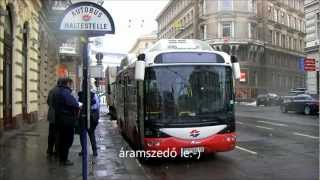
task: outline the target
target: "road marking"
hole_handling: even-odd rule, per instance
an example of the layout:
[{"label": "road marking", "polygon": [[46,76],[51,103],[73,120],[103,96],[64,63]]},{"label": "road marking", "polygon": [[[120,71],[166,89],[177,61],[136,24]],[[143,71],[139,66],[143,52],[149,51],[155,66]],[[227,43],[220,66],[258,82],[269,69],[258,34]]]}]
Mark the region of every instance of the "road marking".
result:
[{"label": "road marking", "polygon": [[245,124],[243,122],[237,121],[236,120],[236,124]]},{"label": "road marking", "polygon": [[286,124],[276,123],[265,121],[256,121],[258,122],[272,125],[276,126],[287,127],[289,126]]},{"label": "road marking", "polygon": [[237,149],[247,152],[251,154],[257,155],[258,153],[247,149],[239,146],[236,146],[236,150]]},{"label": "road marking", "polygon": [[292,133],[295,135],[302,136],[314,139],[319,139],[319,137],[309,135],[296,132]]},{"label": "road marking", "polygon": [[262,126],[255,126],[255,127],[269,130],[273,130],[273,128]]}]

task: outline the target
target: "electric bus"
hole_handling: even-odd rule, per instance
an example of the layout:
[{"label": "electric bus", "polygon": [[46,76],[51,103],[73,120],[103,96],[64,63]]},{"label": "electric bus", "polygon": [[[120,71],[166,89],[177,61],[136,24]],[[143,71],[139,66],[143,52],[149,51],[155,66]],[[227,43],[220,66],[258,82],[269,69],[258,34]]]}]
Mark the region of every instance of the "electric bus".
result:
[{"label": "electric bus", "polygon": [[234,149],[236,141],[235,126],[235,114],[234,110],[235,100],[235,80],[240,78],[240,68],[236,57],[227,54],[223,52],[213,50],[210,45],[202,41],[193,39],[163,39],[154,44],[154,45],[129,63],[127,67],[119,71],[116,78],[115,102],[117,121],[120,131],[133,146],[135,149],[162,151],[169,149],[174,149],[178,154],[185,153],[209,153],[229,151]]}]

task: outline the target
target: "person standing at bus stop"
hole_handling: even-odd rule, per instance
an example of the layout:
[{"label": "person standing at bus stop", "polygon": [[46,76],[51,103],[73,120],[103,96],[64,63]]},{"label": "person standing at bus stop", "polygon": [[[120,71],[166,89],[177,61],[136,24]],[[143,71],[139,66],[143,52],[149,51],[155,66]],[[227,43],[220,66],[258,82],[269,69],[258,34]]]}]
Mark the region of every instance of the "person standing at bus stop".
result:
[{"label": "person standing at bus stop", "polygon": [[59,86],[59,89],[55,97],[54,104],[56,118],[56,122],[59,136],[59,149],[58,151],[60,162],[63,165],[69,166],[74,164],[68,158],[69,150],[73,143],[74,137],[74,128],[80,108],[78,101],[72,96],[73,79],[66,77],[68,78],[64,78]]},{"label": "person standing at bus stop", "polygon": [[55,155],[56,157],[58,149],[57,146],[57,135],[55,115],[55,110],[53,106],[55,96],[59,89],[59,84],[60,86],[62,78],[59,78],[57,82],[57,85],[49,91],[47,100],[48,108],[47,119],[49,122],[48,141],[47,155],[50,156]]},{"label": "person standing at bus stop", "polygon": [[[93,153],[93,156],[97,156],[98,155],[97,150],[96,139],[95,134],[95,130],[98,124],[99,119],[100,115],[100,103],[98,95],[95,92],[91,91],[90,94],[91,103],[90,118],[90,125],[89,129],[86,129],[87,134],[88,133],[91,144],[92,149]],[[83,96],[83,92],[82,91],[78,93],[79,99],[79,101],[83,103],[82,100]],[[79,118],[80,124],[79,122],[81,130],[83,127],[84,129],[84,124],[83,119]],[[82,134],[80,131],[80,140],[82,148],[83,150],[83,143],[84,145]],[[78,154],[81,156],[83,151],[82,151]]]}]

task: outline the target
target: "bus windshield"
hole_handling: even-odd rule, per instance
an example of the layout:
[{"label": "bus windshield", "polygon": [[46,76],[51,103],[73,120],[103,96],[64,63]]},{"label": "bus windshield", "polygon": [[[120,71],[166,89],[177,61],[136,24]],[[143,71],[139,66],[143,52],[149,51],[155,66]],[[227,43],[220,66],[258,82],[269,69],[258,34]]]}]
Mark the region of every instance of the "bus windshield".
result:
[{"label": "bus windshield", "polygon": [[150,67],[146,69],[145,88],[145,120],[149,122],[156,122],[162,124],[178,124],[207,122],[210,123],[215,122],[221,124],[225,116],[233,112],[233,93],[232,68],[224,66],[185,65],[183,66],[168,66]]}]

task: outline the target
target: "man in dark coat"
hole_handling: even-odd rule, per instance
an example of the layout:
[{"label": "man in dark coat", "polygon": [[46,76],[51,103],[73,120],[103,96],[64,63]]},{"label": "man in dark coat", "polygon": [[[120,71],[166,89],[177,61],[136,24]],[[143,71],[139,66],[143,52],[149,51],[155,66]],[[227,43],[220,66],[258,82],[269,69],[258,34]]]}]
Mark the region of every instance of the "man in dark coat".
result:
[{"label": "man in dark coat", "polygon": [[68,158],[69,150],[73,143],[74,135],[74,128],[78,113],[80,108],[78,102],[75,98],[71,93],[72,93],[73,82],[71,78],[66,78],[62,80],[61,85],[59,85],[59,89],[55,97],[54,104],[56,118],[56,122],[59,135],[59,148],[58,152],[61,165],[74,165]]},{"label": "man in dark coat", "polygon": [[49,91],[48,98],[47,97],[48,110],[47,119],[49,122],[48,142],[48,146],[47,151],[48,156],[56,155],[58,149],[57,146],[57,136],[55,120],[55,111],[53,105],[53,101],[57,92],[59,89],[59,87],[58,87],[61,83],[61,78],[57,80],[57,85]]}]

